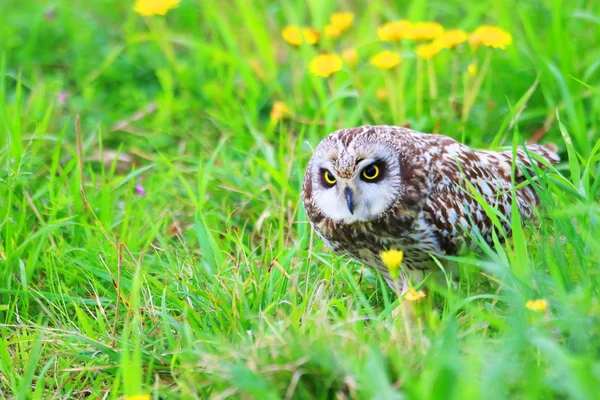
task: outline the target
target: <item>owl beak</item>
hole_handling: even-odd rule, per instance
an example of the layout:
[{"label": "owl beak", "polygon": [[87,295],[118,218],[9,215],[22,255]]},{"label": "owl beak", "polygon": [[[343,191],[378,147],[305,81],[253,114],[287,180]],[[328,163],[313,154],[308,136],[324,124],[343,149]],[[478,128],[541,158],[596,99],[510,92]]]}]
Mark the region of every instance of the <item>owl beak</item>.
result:
[{"label": "owl beak", "polygon": [[352,215],[354,211],[354,209],[353,194],[350,188],[346,186],[345,191],[345,196],[347,205],[349,210]]}]

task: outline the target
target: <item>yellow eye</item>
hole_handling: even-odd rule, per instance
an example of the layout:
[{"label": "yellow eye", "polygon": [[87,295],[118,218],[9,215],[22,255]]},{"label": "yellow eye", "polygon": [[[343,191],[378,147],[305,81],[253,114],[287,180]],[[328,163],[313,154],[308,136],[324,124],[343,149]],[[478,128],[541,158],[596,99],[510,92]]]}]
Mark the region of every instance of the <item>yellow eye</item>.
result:
[{"label": "yellow eye", "polygon": [[380,171],[378,166],[374,164],[371,164],[364,169],[362,173],[363,177],[368,180],[372,180],[376,179],[379,175]]},{"label": "yellow eye", "polygon": [[330,185],[334,185],[336,182],[336,180],[328,170],[325,170],[324,175],[323,174],[325,182]]}]

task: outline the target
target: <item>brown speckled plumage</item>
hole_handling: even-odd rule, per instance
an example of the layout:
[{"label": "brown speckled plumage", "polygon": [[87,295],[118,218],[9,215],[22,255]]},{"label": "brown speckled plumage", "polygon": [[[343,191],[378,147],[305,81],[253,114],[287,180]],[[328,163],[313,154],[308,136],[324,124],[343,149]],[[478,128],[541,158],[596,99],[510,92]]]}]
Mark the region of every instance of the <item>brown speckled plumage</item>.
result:
[{"label": "brown speckled plumage", "polygon": [[[345,253],[382,273],[389,283],[393,284],[379,256],[381,250],[393,248],[404,251],[403,269],[424,273],[436,267],[431,256],[453,255],[473,245],[472,236],[478,235],[491,245],[494,226],[491,220],[474,195],[480,196],[498,212],[498,219],[506,235],[510,236],[511,209],[513,190],[511,175],[513,152],[474,151],[447,136],[426,134],[399,127],[383,126],[366,126],[336,131],[325,138],[315,150],[306,172],[303,190],[303,201],[309,220],[318,234],[334,252]],[[518,149],[515,176],[516,184],[526,181],[522,168],[529,168],[529,175],[535,175],[530,163],[543,167],[534,154],[553,164],[560,159],[552,149],[539,145],[527,145],[528,156],[522,147]],[[538,199],[530,185],[514,190],[519,212],[523,219],[532,218]],[[358,211],[344,214],[341,210],[342,191],[347,183],[354,192],[378,188],[380,195],[369,197],[368,193],[358,194],[364,204],[358,204]],[[375,160],[387,176],[379,184],[358,181],[362,160],[367,158]],[[320,176],[326,168],[339,180],[331,187],[324,187]],[[370,207],[380,207],[382,211],[372,215]],[[387,205],[384,194],[394,194]],[[404,282],[398,282],[405,288]]]}]

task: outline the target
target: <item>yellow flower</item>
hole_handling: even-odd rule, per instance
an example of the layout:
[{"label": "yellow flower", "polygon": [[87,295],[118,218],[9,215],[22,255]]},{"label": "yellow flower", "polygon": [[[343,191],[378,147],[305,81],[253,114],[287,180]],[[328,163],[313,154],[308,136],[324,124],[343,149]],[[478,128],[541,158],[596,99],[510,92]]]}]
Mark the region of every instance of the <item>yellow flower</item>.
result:
[{"label": "yellow flower", "polygon": [[358,60],[358,54],[356,49],[354,48],[347,48],[349,49],[345,49],[342,53],[342,57],[343,59],[348,65],[353,66],[357,64]]},{"label": "yellow flower", "polygon": [[384,251],[380,252],[380,256],[383,262],[388,269],[391,278],[395,280],[399,277],[399,268],[402,262],[403,256],[403,251],[391,249],[392,250]]},{"label": "yellow flower", "polygon": [[425,59],[430,59],[432,58],[439,53],[441,49],[438,45],[437,43],[433,42],[432,43],[420,45],[415,49],[416,53],[420,58]]},{"label": "yellow flower", "polygon": [[337,27],[333,25],[327,25],[324,30],[325,36],[335,38],[339,37],[342,33],[342,30],[341,30]]},{"label": "yellow flower", "polygon": [[380,101],[386,100],[388,96],[387,91],[385,88],[378,88],[376,91],[376,98]]},{"label": "yellow flower", "polygon": [[530,310],[537,312],[542,312],[546,311],[548,307],[548,302],[544,299],[538,299],[534,300],[528,300],[525,306]]},{"label": "yellow flower", "polygon": [[474,76],[476,75],[477,71],[477,65],[474,63],[472,63],[468,65],[467,70],[469,75],[473,77]]},{"label": "yellow flower", "polygon": [[481,45],[495,48],[504,49],[508,45],[512,43],[512,35],[498,27],[485,25],[477,28],[469,37],[469,43],[474,47]]},{"label": "yellow flower", "polygon": [[301,29],[297,26],[292,25],[285,27],[282,32],[282,36],[286,42],[292,45],[296,46],[300,46],[303,40],[308,44],[313,45],[317,43],[319,39],[319,33],[315,30],[311,28],[307,27]]},{"label": "yellow flower", "polygon": [[333,73],[341,70],[342,66],[342,60],[339,55],[326,53],[316,56],[311,62],[309,68],[312,73],[318,76],[326,78],[330,76]]},{"label": "yellow flower", "polygon": [[420,22],[412,25],[409,33],[408,38],[416,40],[431,40],[435,39],[439,37],[443,34],[444,30],[443,26],[441,24],[434,22]]},{"label": "yellow flower", "polygon": [[437,44],[442,48],[449,49],[457,46],[467,40],[468,36],[466,32],[458,29],[450,30],[444,32],[440,37],[436,39]]},{"label": "yellow flower", "polygon": [[282,120],[291,114],[290,110],[287,105],[283,102],[279,101],[275,101],[273,104],[270,114],[271,121],[274,122],[278,122]]},{"label": "yellow flower", "polygon": [[299,46],[301,44],[302,40],[302,36],[300,28],[296,26],[288,26],[283,29],[282,34],[283,39],[290,44],[295,46]]},{"label": "yellow flower", "polygon": [[315,45],[319,40],[320,35],[319,32],[314,29],[308,27],[302,29],[304,39],[307,43],[311,45]]},{"label": "yellow flower", "polygon": [[421,290],[416,291],[414,288],[410,288],[408,292],[405,295],[405,299],[411,301],[417,301],[425,297],[426,297],[425,291]]},{"label": "yellow flower", "polygon": [[303,37],[307,44],[314,45],[319,42],[320,33],[314,29],[309,27],[306,27],[302,29],[302,31]]},{"label": "yellow flower", "polygon": [[390,69],[396,66],[400,63],[400,56],[396,53],[389,51],[382,51],[374,56],[370,59],[370,63],[375,66],[381,69]]},{"label": "yellow flower", "polygon": [[331,16],[330,21],[331,26],[336,27],[340,32],[344,32],[350,27],[353,22],[354,18],[354,14],[350,12],[344,12],[342,13],[335,13]]},{"label": "yellow flower", "polygon": [[404,20],[399,21],[391,22],[385,24],[377,29],[378,36],[381,40],[388,41],[397,41],[407,37],[411,30],[412,25],[410,21]]},{"label": "yellow flower", "polygon": [[148,394],[139,394],[141,395],[126,396],[122,399],[125,400],[150,400],[151,398],[152,397]]},{"label": "yellow flower", "polygon": [[136,1],[132,9],[137,13],[144,16],[164,15],[170,10],[178,6],[181,0],[136,0]]}]

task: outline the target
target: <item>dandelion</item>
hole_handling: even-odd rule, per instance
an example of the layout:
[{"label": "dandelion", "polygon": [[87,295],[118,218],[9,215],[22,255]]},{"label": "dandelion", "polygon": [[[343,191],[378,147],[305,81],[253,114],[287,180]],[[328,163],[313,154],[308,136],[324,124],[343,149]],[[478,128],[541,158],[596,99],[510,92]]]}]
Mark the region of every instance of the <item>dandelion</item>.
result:
[{"label": "dandelion", "polygon": [[547,310],[548,308],[548,304],[547,300],[543,299],[538,299],[534,300],[530,300],[526,302],[526,308],[535,312],[543,312]]},{"label": "dandelion", "polygon": [[384,251],[380,252],[380,256],[383,262],[387,268],[392,279],[396,280],[399,275],[399,268],[402,262],[403,258],[403,251],[391,249],[391,250]]},{"label": "dandelion", "polygon": [[390,69],[400,64],[400,56],[396,53],[387,50],[379,53],[374,56],[370,59],[370,63],[378,68],[383,69]]},{"label": "dandelion", "polygon": [[178,6],[181,0],[136,0],[136,1],[132,9],[137,13],[144,16],[165,15],[168,11]]},{"label": "dandelion", "polygon": [[477,71],[477,65],[474,63],[472,63],[468,65],[467,70],[468,74],[472,77],[473,77],[476,75]]},{"label": "dandelion", "polygon": [[498,27],[492,26],[484,25],[477,28],[469,37],[469,43],[475,48],[480,45],[482,45],[494,48],[505,49],[506,46],[512,43],[512,35]]},{"label": "dandelion", "polygon": [[425,291],[421,290],[416,291],[414,288],[410,288],[408,292],[405,295],[405,299],[412,302],[417,301],[425,297],[426,297]]},{"label": "dandelion", "polygon": [[270,118],[272,122],[278,122],[282,120],[291,114],[290,110],[286,104],[284,102],[280,101],[275,101],[272,106],[270,114]]},{"label": "dandelion", "polygon": [[406,37],[410,34],[412,26],[411,22],[406,20],[402,20],[400,21],[390,22],[385,24],[377,29],[378,36],[381,40],[388,41],[398,41]]},{"label": "dandelion", "polygon": [[311,73],[321,77],[328,78],[332,74],[336,72],[341,70],[342,66],[342,61],[341,57],[335,54],[326,53],[316,56],[311,62],[309,68]]},{"label": "dandelion", "polygon": [[415,51],[418,56],[422,59],[423,59],[427,60],[432,58],[439,53],[441,49],[439,45],[435,42],[431,42],[433,43],[418,45]]},{"label": "dandelion", "polygon": [[320,37],[319,32],[314,29],[310,28],[303,28],[302,32],[303,34],[304,39],[308,44],[313,45],[317,43]]},{"label": "dandelion", "polygon": [[283,39],[290,44],[294,46],[300,46],[303,40],[309,45],[313,45],[317,43],[319,39],[319,33],[315,30],[311,28],[307,27],[301,28],[294,25],[290,25],[283,29],[282,34]]},{"label": "dandelion", "polygon": [[282,34],[283,39],[290,44],[294,46],[300,46],[300,45],[302,41],[302,33],[300,28],[296,26],[288,26],[283,29]]},{"label": "dandelion", "polygon": [[337,38],[338,37],[342,34],[342,30],[337,27],[333,25],[327,25],[324,30],[324,32],[325,36],[333,38]]},{"label": "dandelion", "polygon": [[420,22],[412,25],[409,33],[408,38],[416,40],[431,40],[435,39],[439,37],[443,34],[444,30],[443,26],[436,22]]},{"label": "dandelion", "polygon": [[342,53],[342,58],[348,65],[353,66],[357,64],[358,60],[358,54],[356,49],[354,48],[347,48],[349,49],[345,49]]},{"label": "dandelion", "polygon": [[139,395],[127,396],[122,400],[150,400],[151,398],[152,397],[148,394],[141,394]]},{"label": "dandelion", "polygon": [[342,32],[346,31],[352,24],[354,19],[354,14],[350,12],[345,12],[341,13],[335,13],[331,16],[330,21],[330,25],[336,28]]},{"label": "dandelion", "polygon": [[446,31],[438,38],[435,41],[440,48],[447,49],[453,48],[461,44],[467,40],[468,36],[466,32],[462,30],[456,29]]}]

